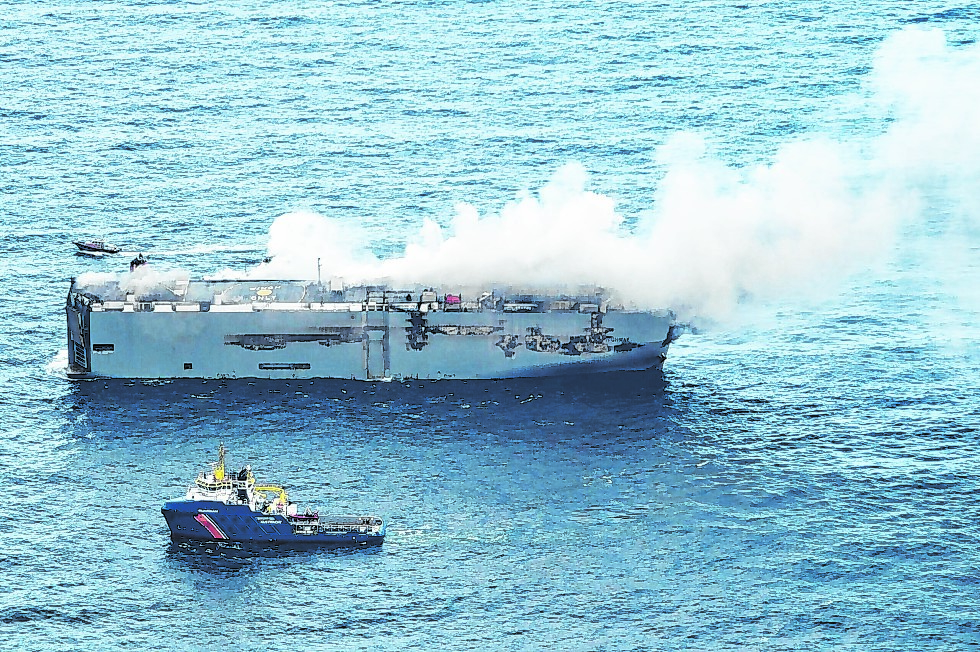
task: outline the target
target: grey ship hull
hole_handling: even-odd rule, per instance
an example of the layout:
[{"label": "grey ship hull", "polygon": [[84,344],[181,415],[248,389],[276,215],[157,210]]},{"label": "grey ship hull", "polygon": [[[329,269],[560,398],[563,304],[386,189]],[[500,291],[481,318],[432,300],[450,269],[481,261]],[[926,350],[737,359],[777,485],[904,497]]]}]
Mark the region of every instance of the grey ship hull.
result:
[{"label": "grey ship hull", "polygon": [[366,288],[325,291],[317,285],[277,281],[195,282],[140,299],[117,288],[80,288],[73,282],[66,305],[70,378],[104,377],[150,379],[189,378],[262,378],[273,379],[334,378],[365,380],[410,379],[490,379],[652,369],[661,367],[674,332],[672,314],[610,308],[598,297],[523,296],[518,300],[486,293],[481,301],[460,301],[456,296]]}]

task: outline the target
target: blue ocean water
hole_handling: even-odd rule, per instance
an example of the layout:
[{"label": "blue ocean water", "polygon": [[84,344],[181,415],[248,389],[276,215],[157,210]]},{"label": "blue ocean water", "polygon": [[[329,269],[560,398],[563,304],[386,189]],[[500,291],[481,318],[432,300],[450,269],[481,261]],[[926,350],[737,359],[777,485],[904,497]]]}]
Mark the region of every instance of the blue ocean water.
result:
[{"label": "blue ocean water", "polygon": [[[0,315],[3,517],[0,526],[0,650],[203,650],[231,644],[255,649],[868,650],[957,650],[980,645],[977,440],[980,427],[978,216],[977,112],[935,115],[977,92],[968,84],[941,83],[976,64],[980,9],[933,2],[485,1],[341,2],[0,2],[0,214],[6,233]],[[545,185],[559,167],[574,161],[588,170],[590,190],[613,199],[628,225],[653,212],[671,164],[663,149],[691,132],[701,135],[717,164],[732,172],[773,164],[794,141],[823,138],[861,152],[864,172],[882,177],[913,209],[865,260],[823,260],[687,333],[673,345],[663,373],[528,381],[371,383],[332,381],[69,382],[65,377],[64,300],[71,275],[119,270],[127,261],[79,259],[69,241],[94,234],[148,253],[153,264],[204,274],[252,266],[263,258],[270,227],[281,214],[302,209],[342,220],[378,257],[397,256],[426,219],[448,225],[460,201],[488,214]],[[282,481],[294,497],[334,512],[376,512],[390,520],[388,539],[379,550],[302,552],[172,544],[158,508],[179,494],[221,442],[263,479]],[[926,74],[904,58],[922,37]],[[886,107],[888,94],[911,97],[900,116]],[[658,284],[680,283],[693,271],[680,264]],[[805,194],[807,178],[787,176],[786,192]]]}]

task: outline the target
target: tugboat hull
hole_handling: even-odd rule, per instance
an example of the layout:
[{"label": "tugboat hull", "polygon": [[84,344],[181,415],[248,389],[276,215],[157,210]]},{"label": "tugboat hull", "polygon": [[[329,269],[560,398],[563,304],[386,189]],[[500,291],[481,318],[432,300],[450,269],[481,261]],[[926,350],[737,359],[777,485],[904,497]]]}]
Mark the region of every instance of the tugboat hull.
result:
[{"label": "tugboat hull", "polygon": [[205,541],[223,541],[253,543],[284,543],[349,546],[379,545],[384,541],[385,525],[375,522],[381,520],[368,517],[340,517],[320,518],[288,517],[281,514],[252,511],[247,505],[228,505],[220,502],[176,500],[166,502],[161,511],[169,526],[172,538]]}]

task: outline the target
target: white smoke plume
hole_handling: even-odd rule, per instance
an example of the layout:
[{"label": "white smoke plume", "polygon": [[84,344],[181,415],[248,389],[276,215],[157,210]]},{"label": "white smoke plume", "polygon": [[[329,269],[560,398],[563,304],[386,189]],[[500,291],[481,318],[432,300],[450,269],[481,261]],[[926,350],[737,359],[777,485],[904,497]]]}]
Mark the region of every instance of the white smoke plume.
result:
[{"label": "white smoke plume", "polygon": [[930,276],[935,290],[942,299],[928,318],[933,322],[929,330],[962,341],[970,340],[966,333],[976,334],[976,320],[980,305],[980,192],[980,43],[958,48],[950,46],[941,30],[903,30],[885,42],[877,53],[872,79],[876,97],[895,117],[885,134],[874,143],[872,158],[899,186],[916,190],[923,197],[921,218],[914,226],[921,234],[914,253],[921,274]]},{"label": "white smoke plume", "polygon": [[[367,249],[367,234],[355,228],[350,224],[329,219],[315,213],[303,212],[294,212],[283,215],[276,219],[270,228],[267,250],[270,260],[251,270],[249,274],[252,278],[315,279],[322,273],[324,280],[333,276],[342,276],[349,282],[377,279],[379,260]],[[234,276],[241,273],[229,272]]]},{"label": "white smoke plume", "polygon": [[88,272],[78,276],[77,285],[81,288],[107,299],[124,299],[127,294],[132,294],[138,298],[166,297],[160,294],[189,281],[189,274],[182,270],[163,270],[146,264],[124,274],[100,272]]},{"label": "white smoke plume", "polygon": [[[460,204],[450,225],[443,227],[427,219],[399,256],[380,260],[367,248],[368,235],[334,219],[310,213],[290,213],[277,218],[269,230],[268,253],[271,260],[248,271],[250,278],[330,279],[339,276],[349,284],[431,285],[449,293],[464,288],[510,285],[529,289],[597,285],[611,289],[620,301],[643,308],[670,308],[687,321],[715,321],[732,315],[740,302],[752,299],[829,296],[848,275],[877,266],[893,252],[901,231],[916,219],[944,215],[944,230],[977,240],[980,208],[980,46],[949,47],[941,30],[906,29],[891,36],[878,50],[868,82],[869,100],[880,114],[880,133],[858,143],[814,136],[785,144],[767,165],[739,169],[727,166],[708,151],[702,136],[679,132],[660,148],[659,160],[666,173],[658,188],[650,190],[649,210],[628,223],[612,199],[589,191],[586,169],[575,162],[562,167],[538,193],[519,197],[494,214],[480,215],[472,205]],[[154,279],[139,268],[125,283],[138,290]],[[216,274],[241,277],[241,271]]]},{"label": "white smoke plume", "polygon": [[323,277],[339,276],[350,282],[385,282],[439,285],[442,289],[491,283],[537,287],[592,284],[613,288],[622,300],[647,308],[671,307],[686,319],[724,319],[743,299],[827,294],[846,276],[874,265],[893,250],[899,230],[922,212],[925,201],[955,202],[957,216],[977,218],[980,206],[980,47],[950,48],[939,30],[908,29],[895,34],[880,47],[869,81],[873,100],[882,109],[882,134],[868,143],[847,143],[816,136],[784,145],[769,165],[737,170],[712,157],[699,135],[679,133],[661,148],[660,161],[667,171],[661,185],[650,195],[650,210],[628,229],[613,199],[588,191],[585,168],[575,163],[562,167],[537,195],[517,198],[496,214],[480,215],[471,205],[461,204],[448,228],[427,220],[401,256],[379,261],[351,236],[351,228],[318,215],[294,213],[279,217],[270,230],[269,251],[273,261],[252,271],[255,276],[313,278],[319,258]]}]

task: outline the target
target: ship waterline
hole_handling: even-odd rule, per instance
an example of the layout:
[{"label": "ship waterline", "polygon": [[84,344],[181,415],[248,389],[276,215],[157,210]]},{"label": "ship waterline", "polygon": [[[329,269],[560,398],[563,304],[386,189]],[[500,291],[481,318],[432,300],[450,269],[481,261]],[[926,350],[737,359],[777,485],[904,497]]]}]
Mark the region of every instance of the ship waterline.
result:
[{"label": "ship waterline", "polygon": [[600,289],[574,293],[515,292],[492,289],[471,293],[415,288],[394,290],[379,286],[329,287],[313,281],[185,280],[135,294],[116,282],[83,285],[73,278],[66,305],[70,378],[78,379],[103,377],[145,379],[188,378],[336,378],[362,380],[415,379],[490,379],[655,369],[661,366],[676,331],[672,312],[635,310],[612,304]]}]

